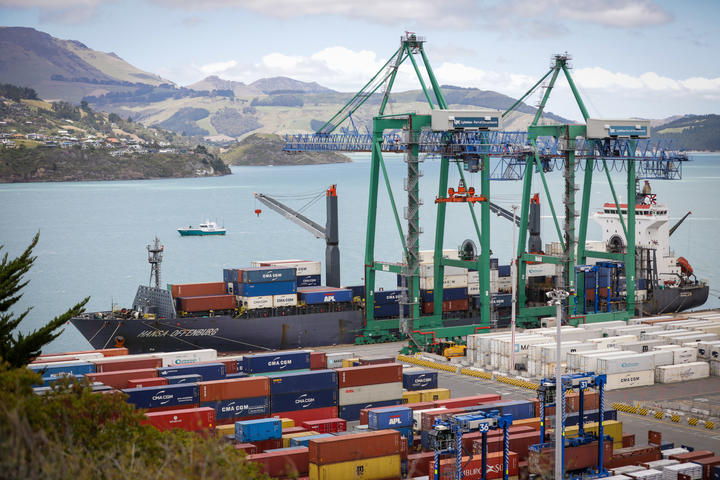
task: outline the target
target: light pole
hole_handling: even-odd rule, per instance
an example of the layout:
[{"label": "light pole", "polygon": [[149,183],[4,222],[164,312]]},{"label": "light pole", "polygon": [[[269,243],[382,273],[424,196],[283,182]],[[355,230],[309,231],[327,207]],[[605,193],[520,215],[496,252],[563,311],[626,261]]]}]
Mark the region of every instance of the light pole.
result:
[{"label": "light pole", "polygon": [[518,205],[512,205],[513,217],[513,238],[511,264],[511,333],[510,371],[515,370],[515,340],[516,318],[516,293],[517,271],[516,233],[516,212],[518,208]]},{"label": "light pole", "polygon": [[548,305],[556,305],[556,365],[555,369],[556,385],[555,414],[555,479],[562,479],[564,474],[564,461],[563,457],[564,443],[563,435],[564,424],[563,420],[564,414],[562,374],[561,363],[561,329],[562,309],[563,301],[568,298],[569,292],[559,288],[556,288],[546,293],[549,300]]}]

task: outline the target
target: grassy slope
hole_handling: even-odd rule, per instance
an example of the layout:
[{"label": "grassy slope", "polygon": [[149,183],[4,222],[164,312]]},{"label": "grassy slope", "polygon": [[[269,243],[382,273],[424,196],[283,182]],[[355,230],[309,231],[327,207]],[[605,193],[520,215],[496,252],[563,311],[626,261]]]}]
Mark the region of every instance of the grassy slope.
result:
[{"label": "grassy slope", "polygon": [[320,152],[289,154],[282,151],[284,140],[276,134],[251,134],[236,146],[220,156],[224,162],[233,165],[245,166],[256,165],[293,165],[339,163],[351,162],[350,157],[334,152]]}]

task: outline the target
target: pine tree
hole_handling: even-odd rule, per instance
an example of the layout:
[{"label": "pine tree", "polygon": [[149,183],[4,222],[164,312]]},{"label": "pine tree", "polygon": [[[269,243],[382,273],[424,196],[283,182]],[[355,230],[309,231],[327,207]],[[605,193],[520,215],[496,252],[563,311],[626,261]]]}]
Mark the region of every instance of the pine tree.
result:
[{"label": "pine tree", "polygon": [[[37,257],[31,255],[39,239],[39,232],[33,239],[31,243],[21,255],[10,260],[6,252],[0,263],[0,361],[8,362],[12,367],[20,367],[28,364],[30,360],[40,354],[42,348],[56,338],[62,333],[61,327],[71,318],[83,312],[85,304],[89,301],[87,297],[61,315],[56,317],[44,326],[25,335],[19,332],[15,336],[13,333],[21,322],[30,313],[32,306],[17,316],[9,310],[23,297],[21,291],[30,281],[22,279],[33,265]],[[5,246],[0,245],[0,251]]]}]

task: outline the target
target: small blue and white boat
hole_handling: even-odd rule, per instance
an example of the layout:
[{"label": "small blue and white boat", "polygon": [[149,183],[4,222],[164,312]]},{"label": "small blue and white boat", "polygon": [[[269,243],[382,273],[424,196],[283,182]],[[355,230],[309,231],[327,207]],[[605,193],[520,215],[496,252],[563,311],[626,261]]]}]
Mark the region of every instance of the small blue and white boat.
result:
[{"label": "small blue and white boat", "polygon": [[198,227],[194,227],[191,225],[186,228],[179,228],[178,231],[181,236],[194,236],[217,235],[225,235],[227,230],[223,227],[218,227],[216,222],[208,221],[201,223]]}]

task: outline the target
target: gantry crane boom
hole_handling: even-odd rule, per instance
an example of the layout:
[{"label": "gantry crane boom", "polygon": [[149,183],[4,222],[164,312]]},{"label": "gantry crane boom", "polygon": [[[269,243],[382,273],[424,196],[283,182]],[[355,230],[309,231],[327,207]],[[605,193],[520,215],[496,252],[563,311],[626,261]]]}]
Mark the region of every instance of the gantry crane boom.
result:
[{"label": "gantry crane boom", "polygon": [[270,196],[260,193],[254,193],[255,198],[270,208],[298,225],[311,233],[317,238],[326,239],[326,229],[312,220],[288,206]]}]

